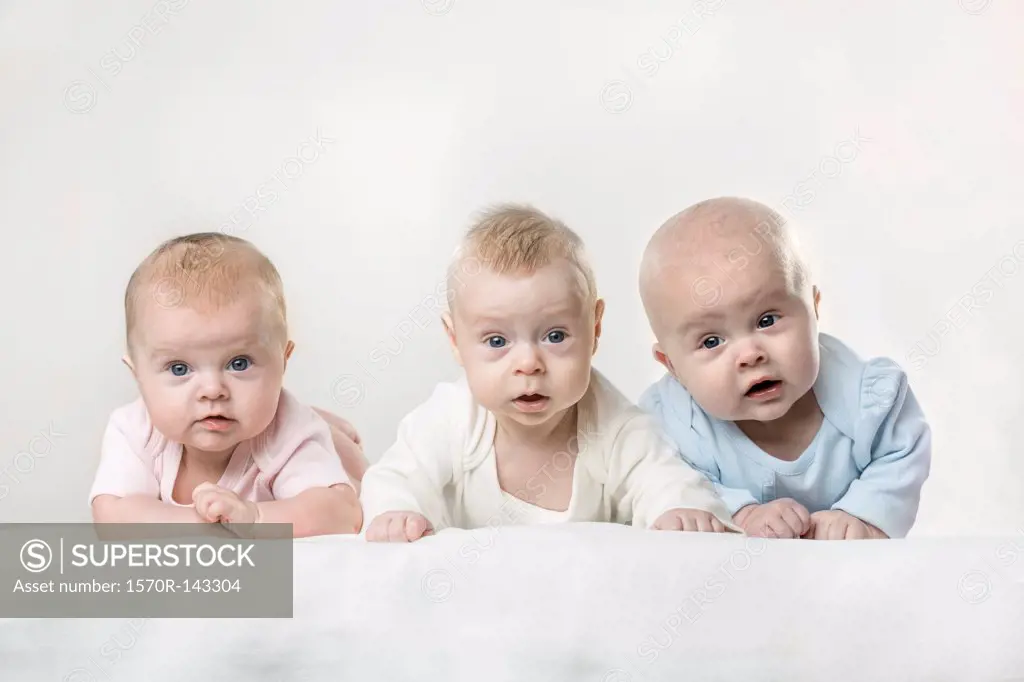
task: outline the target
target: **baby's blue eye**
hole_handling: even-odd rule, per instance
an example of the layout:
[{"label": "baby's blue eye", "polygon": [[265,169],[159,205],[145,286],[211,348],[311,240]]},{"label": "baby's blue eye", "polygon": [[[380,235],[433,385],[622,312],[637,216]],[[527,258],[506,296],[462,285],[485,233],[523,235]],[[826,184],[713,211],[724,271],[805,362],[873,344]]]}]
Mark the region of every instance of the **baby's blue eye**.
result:
[{"label": "baby's blue eye", "polygon": [[547,340],[552,343],[558,344],[564,341],[566,337],[566,333],[564,331],[556,330],[551,332],[547,336]]},{"label": "baby's blue eye", "polygon": [[173,375],[178,377],[185,376],[188,371],[188,366],[183,363],[172,363],[168,368]]},{"label": "baby's blue eye", "polygon": [[250,366],[251,362],[249,358],[243,356],[234,359],[229,363],[229,367],[234,371],[238,371],[240,372],[246,370]]},{"label": "baby's blue eye", "polygon": [[501,348],[505,346],[507,342],[505,338],[500,336],[492,336],[487,339],[488,344],[492,348]]},{"label": "baby's blue eye", "polygon": [[713,349],[719,346],[721,342],[721,338],[716,336],[710,336],[702,341],[702,346],[706,349]]},{"label": "baby's blue eye", "polygon": [[758,328],[765,328],[773,325],[779,316],[780,315],[774,314],[768,314],[761,317],[758,322]]}]

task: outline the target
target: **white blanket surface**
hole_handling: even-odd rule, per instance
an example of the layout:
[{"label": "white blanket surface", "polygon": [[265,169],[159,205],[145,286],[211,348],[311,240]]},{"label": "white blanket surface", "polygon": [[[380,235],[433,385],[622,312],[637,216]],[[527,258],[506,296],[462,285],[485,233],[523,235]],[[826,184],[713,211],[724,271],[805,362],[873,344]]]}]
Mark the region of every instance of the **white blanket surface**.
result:
[{"label": "white blanket surface", "polygon": [[1024,537],[831,542],[756,539],[735,535],[654,532],[603,523],[447,531],[408,545],[367,544],[359,537],[334,536],[294,541],[294,617],[290,619],[0,619],[0,681],[103,682],[405,680],[650,682],[664,680],[814,680],[995,682],[1024,681]]}]

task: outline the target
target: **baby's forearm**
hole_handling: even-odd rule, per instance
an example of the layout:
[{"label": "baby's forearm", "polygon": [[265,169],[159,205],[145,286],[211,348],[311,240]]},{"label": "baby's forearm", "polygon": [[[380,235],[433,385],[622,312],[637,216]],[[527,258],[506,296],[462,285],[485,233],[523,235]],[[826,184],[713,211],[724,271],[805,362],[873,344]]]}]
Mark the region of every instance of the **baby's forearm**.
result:
[{"label": "baby's forearm", "polygon": [[272,523],[293,524],[293,537],[300,538],[321,535],[344,534],[357,534],[362,528],[362,510],[354,489],[347,485],[338,485],[330,488],[315,488],[304,491],[292,498],[258,503],[260,522],[264,524]]},{"label": "baby's forearm", "polygon": [[138,496],[117,497],[112,495],[101,495],[94,500],[92,506],[94,523],[203,523],[204,521],[197,513],[194,507],[183,507],[167,503],[150,497]]}]

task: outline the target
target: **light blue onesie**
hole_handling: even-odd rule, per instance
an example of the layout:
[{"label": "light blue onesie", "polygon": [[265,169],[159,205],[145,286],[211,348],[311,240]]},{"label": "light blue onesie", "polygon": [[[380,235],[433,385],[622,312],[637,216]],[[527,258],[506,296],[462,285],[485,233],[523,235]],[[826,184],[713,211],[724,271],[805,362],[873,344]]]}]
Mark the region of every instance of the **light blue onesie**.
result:
[{"label": "light blue onesie", "polygon": [[760,449],[733,422],[721,421],[706,414],[677,380],[668,374],[648,388],[640,399],[640,406],[655,415],[688,462],[708,476],[732,514],[747,504],[768,502],[781,498],[792,498],[812,512],[837,508],[876,526],[891,538],[905,537],[915,521],[922,487],[930,471],[931,431],[909,386],[906,374],[891,359],[879,358],[863,361],[835,337],[820,333],[820,372],[813,389],[825,419],[810,446],[794,462],[779,460]]}]

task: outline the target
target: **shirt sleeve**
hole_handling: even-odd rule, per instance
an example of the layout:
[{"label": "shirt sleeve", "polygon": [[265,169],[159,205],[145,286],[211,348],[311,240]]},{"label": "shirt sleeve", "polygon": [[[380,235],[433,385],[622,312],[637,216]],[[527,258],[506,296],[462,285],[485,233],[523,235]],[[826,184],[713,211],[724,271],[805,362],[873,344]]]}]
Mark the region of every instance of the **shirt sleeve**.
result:
[{"label": "shirt sleeve", "polygon": [[350,480],[334,447],[329,425],[311,408],[300,403],[288,394],[284,394],[277,421],[265,442],[254,444],[254,457],[259,468],[270,480],[270,491],[275,499],[286,499],[294,497],[306,490],[340,484],[350,484]]},{"label": "shirt sleeve", "polygon": [[909,386],[907,375],[892,360],[876,359],[866,363],[862,381],[860,411],[855,434],[855,457],[862,472],[832,508],[844,511],[877,527],[893,539],[905,537],[915,522],[923,485],[929,474],[931,457],[931,432],[922,410]]},{"label": "shirt sleeve", "polygon": [[619,431],[611,445],[607,483],[611,490],[615,520],[648,529],[661,515],[672,509],[696,509],[711,513],[729,528],[742,532],[732,521],[732,515],[709,481],[679,456],[674,446],[650,415],[637,413]]},{"label": "shirt sleeve", "polygon": [[428,400],[418,406],[401,420],[395,441],[375,464],[369,467],[362,481],[361,501],[364,509],[364,529],[376,517],[387,512],[405,511],[419,513],[428,519],[436,530],[448,524],[444,490],[453,480],[453,458],[464,456],[465,427],[462,423],[468,406],[468,389],[459,385],[446,383],[437,386]]},{"label": "shirt sleeve", "polygon": [[711,484],[731,516],[745,506],[760,503],[747,489],[729,487],[722,484],[720,468],[712,455],[708,454],[700,446],[698,435],[693,429],[691,420],[692,408],[690,404],[691,398],[688,394],[684,394],[686,404],[675,407],[664,397],[660,383],[653,386],[641,397],[640,404],[641,408],[650,413],[677,447],[679,455],[694,468],[703,474]]},{"label": "shirt sleeve", "polygon": [[144,434],[148,427],[148,419],[141,403],[116,409],[108,421],[102,441],[99,463],[89,495],[89,505],[99,495],[111,495],[122,497],[141,495],[158,499],[160,495],[159,481],[154,470],[154,455],[146,446]]},{"label": "shirt sleeve", "polygon": [[333,450],[328,432],[327,437],[328,443],[324,443],[321,437],[311,438],[302,443],[286,461],[274,479],[271,489],[274,499],[286,499],[294,497],[308,489],[343,484],[352,484],[342,465],[339,455]]}]

